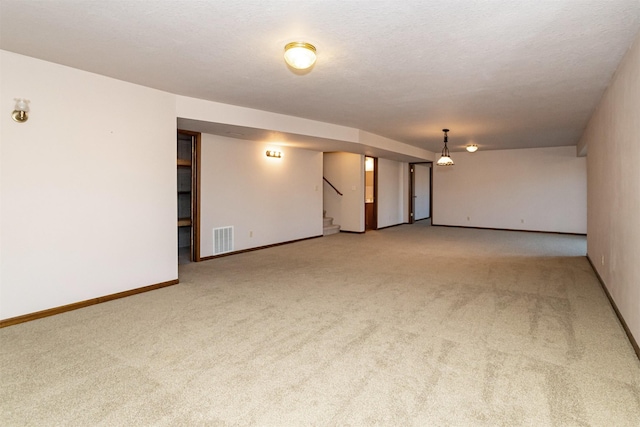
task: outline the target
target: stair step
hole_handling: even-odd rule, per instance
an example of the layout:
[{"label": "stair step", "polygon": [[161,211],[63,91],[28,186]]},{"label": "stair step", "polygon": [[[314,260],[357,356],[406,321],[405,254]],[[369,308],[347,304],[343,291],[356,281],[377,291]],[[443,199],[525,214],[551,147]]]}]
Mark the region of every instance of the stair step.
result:
[{"label": "stair step", "polygon": [[340,225],[331,225],[323,227],[323,235],[326,236],[339,233],[340,231]]},{"label": "stair step", "polygon": [[329,226],[333,224],[333,218],[329,217],[323,217],[323,227]]}]

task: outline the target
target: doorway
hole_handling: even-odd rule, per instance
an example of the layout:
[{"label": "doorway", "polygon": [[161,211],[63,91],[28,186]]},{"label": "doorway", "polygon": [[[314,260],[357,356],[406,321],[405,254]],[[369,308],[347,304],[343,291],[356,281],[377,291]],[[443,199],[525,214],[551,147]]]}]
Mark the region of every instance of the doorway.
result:
[{"label": "doorway", "polygon": [[409,187],[410,191],[409,198],[409,223],[413,223],[420,220],[427,220],[431,221],[432,217],[432,166],[432,162],[426,162],[422,163],[409,163]]},{"label": "doorway", "polygon": [[200,222],[199,218],[200,208],[199,204],[200,194],[200,143],[201,137],[200,133],[182,130],[177,130],[177,231],[178,253],[178,264],[185,264],[200,261]]},{"label": "doorway", "polygon": [[378,166],[378,159],[371,157],[365,157],[365,231],[377,229],[377,221],[378,205],[377,194],[378,172],[377,174]]}]

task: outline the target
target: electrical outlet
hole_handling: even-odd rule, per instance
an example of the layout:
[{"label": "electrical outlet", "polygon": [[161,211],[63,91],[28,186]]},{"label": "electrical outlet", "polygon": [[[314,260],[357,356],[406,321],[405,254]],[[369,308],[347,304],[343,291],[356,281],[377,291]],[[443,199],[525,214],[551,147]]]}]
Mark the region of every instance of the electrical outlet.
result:
[{"label": "electrical outlet", "polygon": [[467,221],[470,221],[470,217],[468,215],[467,217]]},{"label": "electrical outlet", "polygon": [[525,222],[525,220],[523,219],[521,219],[521,223],[524,224]]},{"label": "electrical outlet", "polygon": [[601,257],[601,265],[604,266],[605,264],[605,257],[603,254]]},{"label": "electrical outlet", "polygon": [[250,238],[253,237],[253,231],[249,231],[249,236]]}]

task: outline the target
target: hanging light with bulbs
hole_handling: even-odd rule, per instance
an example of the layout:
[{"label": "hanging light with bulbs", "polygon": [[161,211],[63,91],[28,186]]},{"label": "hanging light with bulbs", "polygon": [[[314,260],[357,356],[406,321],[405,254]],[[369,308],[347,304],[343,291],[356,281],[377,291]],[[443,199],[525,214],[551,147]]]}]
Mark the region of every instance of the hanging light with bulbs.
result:
[{"label": "hanging light with bulbs", "polygon": [[454,163],[450,157],[449,150],[447,145],[448,139],[448,135],[449,129],[443,129],[444,135],[444,146],[442,151],[441,156],[437,162],[437,165],[442,166],[447,166],[454,165]]}]

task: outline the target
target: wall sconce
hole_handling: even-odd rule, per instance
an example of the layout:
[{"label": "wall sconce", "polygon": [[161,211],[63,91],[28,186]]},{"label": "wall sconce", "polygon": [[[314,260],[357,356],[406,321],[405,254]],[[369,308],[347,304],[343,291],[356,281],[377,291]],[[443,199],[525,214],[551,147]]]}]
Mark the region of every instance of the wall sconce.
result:
[{"label": "wall sconce", "polygon": [[282,152],[274,150],[268,150],[267,149],[266,154],[267,157],[280,158],[282,157]]},{"label": "wall sconce", "polygon": [[29,105],[28,105],[30,101],[25,99],[19,98],[13,98],[16,102],[12,116],[13,120],[19,123],[26,122],[28,119]]}]

